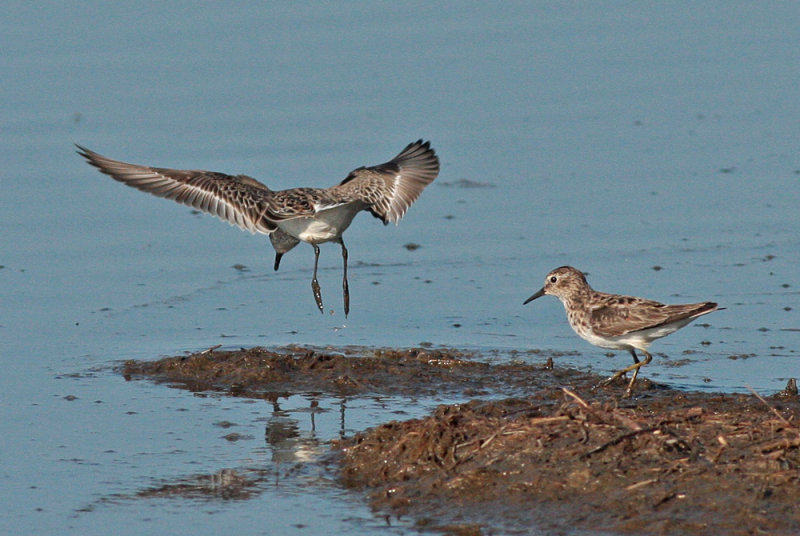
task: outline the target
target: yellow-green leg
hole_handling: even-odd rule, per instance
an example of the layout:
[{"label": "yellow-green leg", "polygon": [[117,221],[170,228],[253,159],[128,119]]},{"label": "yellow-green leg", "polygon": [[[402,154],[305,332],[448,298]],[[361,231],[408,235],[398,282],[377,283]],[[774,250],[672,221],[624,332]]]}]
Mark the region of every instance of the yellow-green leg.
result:
[{"label": "yellow-green leg", "polygon": [[630,348],[630,352],[634,360],[634,364],[617,372],[600,384],[603,385],[609,384],[630,371],[635,371],[629,383],[624,396],[627,398],[631,396],[633,387],[641,367],[648,364],[652,361],[652,356],[645,350],[640,350],[645,356],[644,362],[639,360],[634,350]]}]

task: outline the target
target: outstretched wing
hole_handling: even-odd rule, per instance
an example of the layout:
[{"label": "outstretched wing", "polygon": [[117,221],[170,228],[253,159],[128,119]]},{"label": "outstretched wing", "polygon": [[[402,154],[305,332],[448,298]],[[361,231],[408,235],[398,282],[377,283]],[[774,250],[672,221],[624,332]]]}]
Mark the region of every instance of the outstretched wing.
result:
[{"label": "outstretched wing", "polygon": [[392,222],[397,223],[416,200],[427,185],[437,177],[439,172],[439,160],[429,143],[419,140],[410,144],[390,161],[376,166],[356,168],[338,185],[328,190],[333,196],[341,195],[360,200],[373,215],[386,223]]},{"label": "outstretched wing", "polygon": [[208,213],[250,232],[271,233],[277,226],[267,217],[272,193],[267,187],[255,179],[244,175],[231,176],[221,173],[199,170],[182,170],[151,167],[127,163],[107,158],[77,144],[78,153],[86,159],[88,163],[120,182],[156,196],[170,199]]}]

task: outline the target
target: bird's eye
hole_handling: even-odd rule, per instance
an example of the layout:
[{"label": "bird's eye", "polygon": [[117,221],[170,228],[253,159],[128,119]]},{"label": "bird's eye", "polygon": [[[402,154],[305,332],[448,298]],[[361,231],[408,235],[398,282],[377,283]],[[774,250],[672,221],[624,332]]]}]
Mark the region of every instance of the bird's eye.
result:
[{"label": "bird's eye", "polygon": [[552,276],[550,279],[551,284],[552,283],[556,283],[557,282],[557,278],[556,276]]}]

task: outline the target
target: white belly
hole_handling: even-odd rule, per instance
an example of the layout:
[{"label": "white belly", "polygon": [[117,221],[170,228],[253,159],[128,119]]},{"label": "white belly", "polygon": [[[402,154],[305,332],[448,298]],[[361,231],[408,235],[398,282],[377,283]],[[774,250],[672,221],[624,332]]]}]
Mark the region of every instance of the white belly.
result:
[{"label": "white belly", "polygon": [[337,239],[349,226],[360,209],[356,204],[347,204],[319,212],[313,217],[302,217],[285,220],[279,223],[279,228],[288,234],[305,242],[312,243],[322,243]]},{"label": "white belly", "polygon": [[[603,337],[590,333],[578,332],[576,331],[581,338],[596,346],[603,348],[619,350],[626,350],[632,348],[640,348],[639,344],[631,344],[631,342],[636,342],[626,336],[616,337]],[[647,346],[644,347],[646,350]]]},{"label": "white belly", "polygon": [[590,332],[589,333],[573,328],[577,334],[587,341],[596,346],[609,349],[624,350],[632,349],[647,350],[653,341],[670,334],[690,323],[694,319],[690,318],[652,328],[645,329],[614,337],[602,337]]}]

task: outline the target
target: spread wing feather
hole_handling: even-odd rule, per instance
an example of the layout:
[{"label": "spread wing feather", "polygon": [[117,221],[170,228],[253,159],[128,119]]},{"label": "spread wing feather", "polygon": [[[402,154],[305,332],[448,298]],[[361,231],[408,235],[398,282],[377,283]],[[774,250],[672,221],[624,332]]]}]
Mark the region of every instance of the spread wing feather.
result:
[{"label": "spread wing feather", "polygon": [[197,170],[183,170],[151,167],[127,163],[111,159],[78,145],[79,153],[92,165],[116,180],[132,187],[159,197],[170,199],[208,213],[250,232],[270,233],[276,229],[275,220],[270,218],[273,192],[259,181],[245,175],[234,176],[216,172]]},{"label": "spread wing feather", "polygon": [[397,223],[416,200],[427,185],[437,177],[439,172],[439,160],[429,143],[419,140],[410,144],[391,160],[385,163],[370,167],[363,167],[355,169],[337,186],[328,190],[334,198],[340,197],[360,200],[371,213],[386,223],[392,222]]}]

